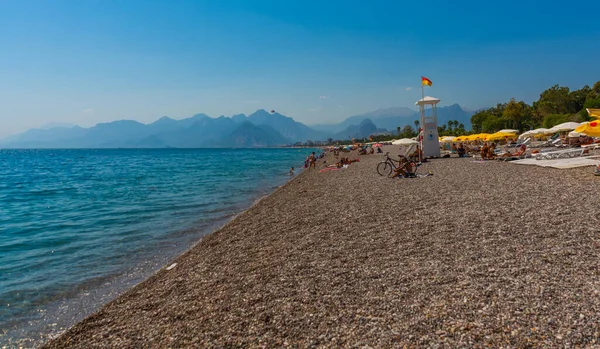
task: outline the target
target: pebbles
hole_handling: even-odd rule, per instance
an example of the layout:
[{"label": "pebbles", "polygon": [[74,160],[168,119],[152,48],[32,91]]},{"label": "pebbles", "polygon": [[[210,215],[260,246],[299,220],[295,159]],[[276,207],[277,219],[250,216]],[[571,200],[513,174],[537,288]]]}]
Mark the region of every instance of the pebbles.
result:
[{"label": "pebbles", "polygon": [[76,347],[313,347],[368,346],[372,347],[431,346],[467,347],[488,345],[515,347],[538,346],[546,347],[599,345],[600,324],[600,181],[589,168],[562,170],[489,161],[481,163],[466,159],[437,159],[423,165],[418,172],[432,171],[435,176],[411,179],[390,179],[379,176],[374,169],[381,156],[368,155],[344,170],[321,173],[308,170],[176,259],[177,268],[162,270],[45,346],[49,348]]}]

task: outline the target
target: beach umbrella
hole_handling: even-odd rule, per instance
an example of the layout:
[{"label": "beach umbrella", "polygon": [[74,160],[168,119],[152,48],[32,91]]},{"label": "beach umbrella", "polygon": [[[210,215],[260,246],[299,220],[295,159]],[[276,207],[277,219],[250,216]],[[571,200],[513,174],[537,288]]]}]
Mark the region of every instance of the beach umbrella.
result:
[{"label": "beach umbrella", "polygon": [[527,131],[520,135],[519,136],[518,138],[522,139],[525,138],[538,135],[542,135],[548,133],[548,129],[544,128],[540,128],[528,131]]},{"label": "beach umbrella", "polygon": [[568,137],[571,138],[576,138],[582,135],[582,134],[579,133],[574,131],[572,131],[568,133]]},{"label": "beach umbrella", "polygon": [[452,136],[446,136],[441,138],[441,142],[450,142],[454,141],[456,137]]},{"label": "beach umbrella", "polygon": [[510,129],[503,129],[497,132],[504,133],[514,133],[514,134],[518,133],[518,130]]},{"label": "beach umbrella", "polygon": [[516,135],[515,133],[507,133],[501,132],[497,132],[493,134],[492,134],[485,138],[484,139],[484,140],[489,141],[501,140],[509,138],[513,138],[517,136]]},{"label": "beach umbrella", "polygon": [[552,133],[570,131],[575,129],[581,124],[574,122],[567,122],[556,125],[549,129],[547,133]]},{"label": "beach umbrella", "polygon": [[600,119],[600,109],[586,108],[587,111],[589,116],[593,118]]},{"label": "beach umbrella", "polygon": [[482,140],[483,140],[490,136],[490,134],[486,133],[479,133],[481,134],[476,134],[468,136],[467,135],[467,140],[471,141]]},{"label": "beach umbrella", "polygon": [[375,144],[374,143],[373,147],[382,147],[383,145],[379,143]]},{"label": "beach umbrella", "polygon": [[576,128],[575,127],[575,132],[576,132],[587,135],[593,137],[600,137],[600,120],[596,120],[589,122],[585,122],[580,125]]},{"label": "beach umbrella", "polygon": [[402,138],[404,139],[397,140],[391,143],[394,145],[409,145],[418,144],[418,141],[406,138]]}]

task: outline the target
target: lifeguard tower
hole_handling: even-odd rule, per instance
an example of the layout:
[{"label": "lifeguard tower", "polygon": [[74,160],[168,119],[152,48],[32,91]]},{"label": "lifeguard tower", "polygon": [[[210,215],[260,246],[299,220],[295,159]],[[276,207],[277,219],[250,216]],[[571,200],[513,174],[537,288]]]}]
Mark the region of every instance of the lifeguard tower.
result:
[{"label": "lifeguard tower", "polygon": [[[439,139],[437,125],[437,108],[436,106],[441,100],[427,95],[420,100],[414,103],[420,107],[420,123],[422,130],[421,148],[423,153],[423,157],[440,157],[440,152]],[[431,105],[431,115],[426,115],[426,106]]]}]

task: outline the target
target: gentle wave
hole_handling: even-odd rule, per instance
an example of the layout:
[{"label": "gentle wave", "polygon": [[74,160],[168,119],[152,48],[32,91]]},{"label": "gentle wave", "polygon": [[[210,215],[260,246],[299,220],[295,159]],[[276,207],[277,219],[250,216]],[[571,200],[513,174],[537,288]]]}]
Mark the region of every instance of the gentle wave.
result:
[{"label": "gentle wave", "polygon": [[76,150],[0,150],[0,345],[31,345],[77,321],[120,292],[146,277],[164,263],[189,247],[202,236],[252,204],[254,200],[270,192],[287,180],[290,166],[300,168],[310,149],[89,149]]}]

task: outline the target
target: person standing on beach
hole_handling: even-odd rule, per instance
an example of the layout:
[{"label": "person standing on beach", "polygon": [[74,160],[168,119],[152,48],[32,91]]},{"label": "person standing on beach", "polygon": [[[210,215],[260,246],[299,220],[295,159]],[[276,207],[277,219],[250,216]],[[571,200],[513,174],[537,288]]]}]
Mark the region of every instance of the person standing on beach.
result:
[{"label": "person standing on beach", "polygon": [[312,152],[310,156],[309,157],[309,168],[316,168],[316,159],[315,152]]}]

